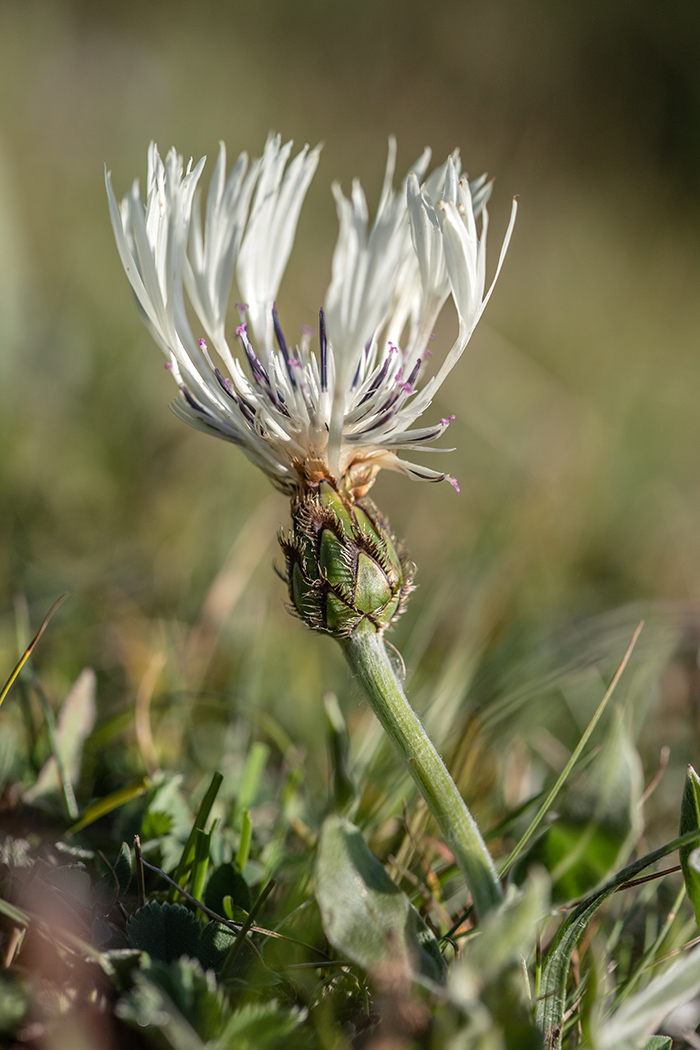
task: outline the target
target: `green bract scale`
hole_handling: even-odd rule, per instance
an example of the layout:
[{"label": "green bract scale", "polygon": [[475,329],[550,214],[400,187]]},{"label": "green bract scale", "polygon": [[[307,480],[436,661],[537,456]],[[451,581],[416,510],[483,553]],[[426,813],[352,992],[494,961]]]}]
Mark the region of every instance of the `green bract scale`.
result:
[{"label": "green bract scale", "polygon": [[293,525],[291,533],[279,536],[286,562],[286,578],[293,608],[309,627],[340,637],[349,637],[361,624],[372,625],[379,634],[400,614],[411,587],[414,568],[406,559],[391,532],[387,521],[368,498],[352,503],[325,480],[308,492],[293,509]]}]

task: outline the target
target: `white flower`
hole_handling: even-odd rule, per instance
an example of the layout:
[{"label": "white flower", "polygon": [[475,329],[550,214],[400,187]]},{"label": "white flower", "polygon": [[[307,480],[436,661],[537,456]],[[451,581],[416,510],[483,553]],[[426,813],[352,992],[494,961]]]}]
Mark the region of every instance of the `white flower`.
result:
[{"label": "white flower", "polygon": [[[393,188],[395,145],[392,140],[380,204],[371,227],[364,193],[356,181],[349,200],[334,183],[340,231],[333,259],[331,282],[319,318],[318,347],[313,350],[308,329],[293,350],[286,343],[274,303],[293,242],[301,206],[318,163],[319,150],[306,147],[289,162],[292,145],[270,135],[260,161],[241,154],[228,177],[223,143],[213,174],[202,223],[198,184],[205,161],[185,167],[173,149],[163,162],[154,143],[149,148],[146,205],[136,182],[119,207],[107,173],[106,180],[112,223],[121,260],[145,318],[181,391],[173,411],[192,426],[238,445],[290,497],[325,478],[357,497],[366,492],[381,467],[431,481],[448,480],[457,488],[454,477],[400,458],[400,451],[428,452],[454,417],[414,428],[464,349],[493,290],[485,287],[486,204],[492,188],[485,176],[469,183],[456,153],[425,179],[431,152],[426,150],[398,191]],[[460,332],[437,372],[423,383],[435,321],[450,294],[458,314]],[[233,349],[226,326],[234,275],[239,297],[240,320]],[[515,201],[495,274],[499,273],[514,226]],[[192,332],[186,299],[200,331]]]}]

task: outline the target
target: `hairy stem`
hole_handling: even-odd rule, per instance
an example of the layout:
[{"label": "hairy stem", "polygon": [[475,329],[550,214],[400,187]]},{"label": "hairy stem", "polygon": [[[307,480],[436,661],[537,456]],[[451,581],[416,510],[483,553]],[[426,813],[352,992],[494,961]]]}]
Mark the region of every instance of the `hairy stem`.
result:
[{"label": "hairy stem", "polygon": [[476,824],[448,770],[407,699],[390,663],[381,635],[372,630],[359,628],[349,637],[340,640],[350,667],[360,680],[374,711],[385,730],[407,763],[413,777],[455,858],[471,892],[477,915],[482,916],[502,900],[503,894],[497,871]]}]

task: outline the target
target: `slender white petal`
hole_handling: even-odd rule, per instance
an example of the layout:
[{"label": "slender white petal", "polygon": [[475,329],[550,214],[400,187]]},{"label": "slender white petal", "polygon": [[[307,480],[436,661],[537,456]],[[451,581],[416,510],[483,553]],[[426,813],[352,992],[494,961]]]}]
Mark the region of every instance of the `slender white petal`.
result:
[{"label": "slender white petal", "polygon": [[[106,174],[109,209],[119,254],[145,320],[164,353],[181,395],[172,407],[178,416],[198,429],[234,443],[283,491],[292,495],[326,477],[356,496],[366,492],[380,468],[427,480],[456,482],[450,475],[402,459],[397,453],[439,451],[431,444],[442,436],[454,416],[415,427],[464,349],[494,287],[485,292],[487,212],[491,186],[485,175],[469,183],[456,152],[425,178],[431,152],[426,149],[398,190],[393,189],[396,148],[392,139],[377,214],[372,224],[361,185],[354,181],[349,199],[333,185],[340,227],[315,352],[308,330],[295,348],[287,344],[274,303],[292,245],[301,207],[318,162],[318,151],[305,148],[290,162],[291,144],[270,135],[261,159],[250,162],[242,153],[227,176],[225,147],[220,146],[203,217],[197,188],[205,160],[186,167],[173,149],[163,162],[154,143],[149,149],[146,202],[136,182],[119,206]],[[432,328],[450,293],[459,319],[459,335],[435,374],[425,379]],[[240,323],[227,331],[227,315],[234,276],[239,298]],[[515,220],[515,204],[493,281],[499,274]],[[199,331],[191,331],[186,295]]]},{"label": "slender white petal", "polygon": [[307,145],[284,170],[293,145],[291,141],[282,146],[280,136],[270,136],[265,148],[250,217],[238,260],[237,279],[256,338],[268,355],[272,350],[273,333],[270,315],[291,251],[302,204],[318,164],[321,148],[310,150]]}]

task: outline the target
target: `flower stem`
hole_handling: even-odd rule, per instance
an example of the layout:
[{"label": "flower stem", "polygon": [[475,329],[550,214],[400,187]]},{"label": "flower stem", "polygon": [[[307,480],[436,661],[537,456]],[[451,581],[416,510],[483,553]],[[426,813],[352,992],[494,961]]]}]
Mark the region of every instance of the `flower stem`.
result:
[{"label": "flower stem", "polygon": [[409,703],[389,661],[381,635],[373,630],[360,627],[348,638],[339,639],[351,669],[359,678],[376,715],[396,747],[406,761],[413,777],[455,858],[471,892],[477,915],[482,916],[502,900],[503,894],[497,871],[477,826],[448,770]]}]

